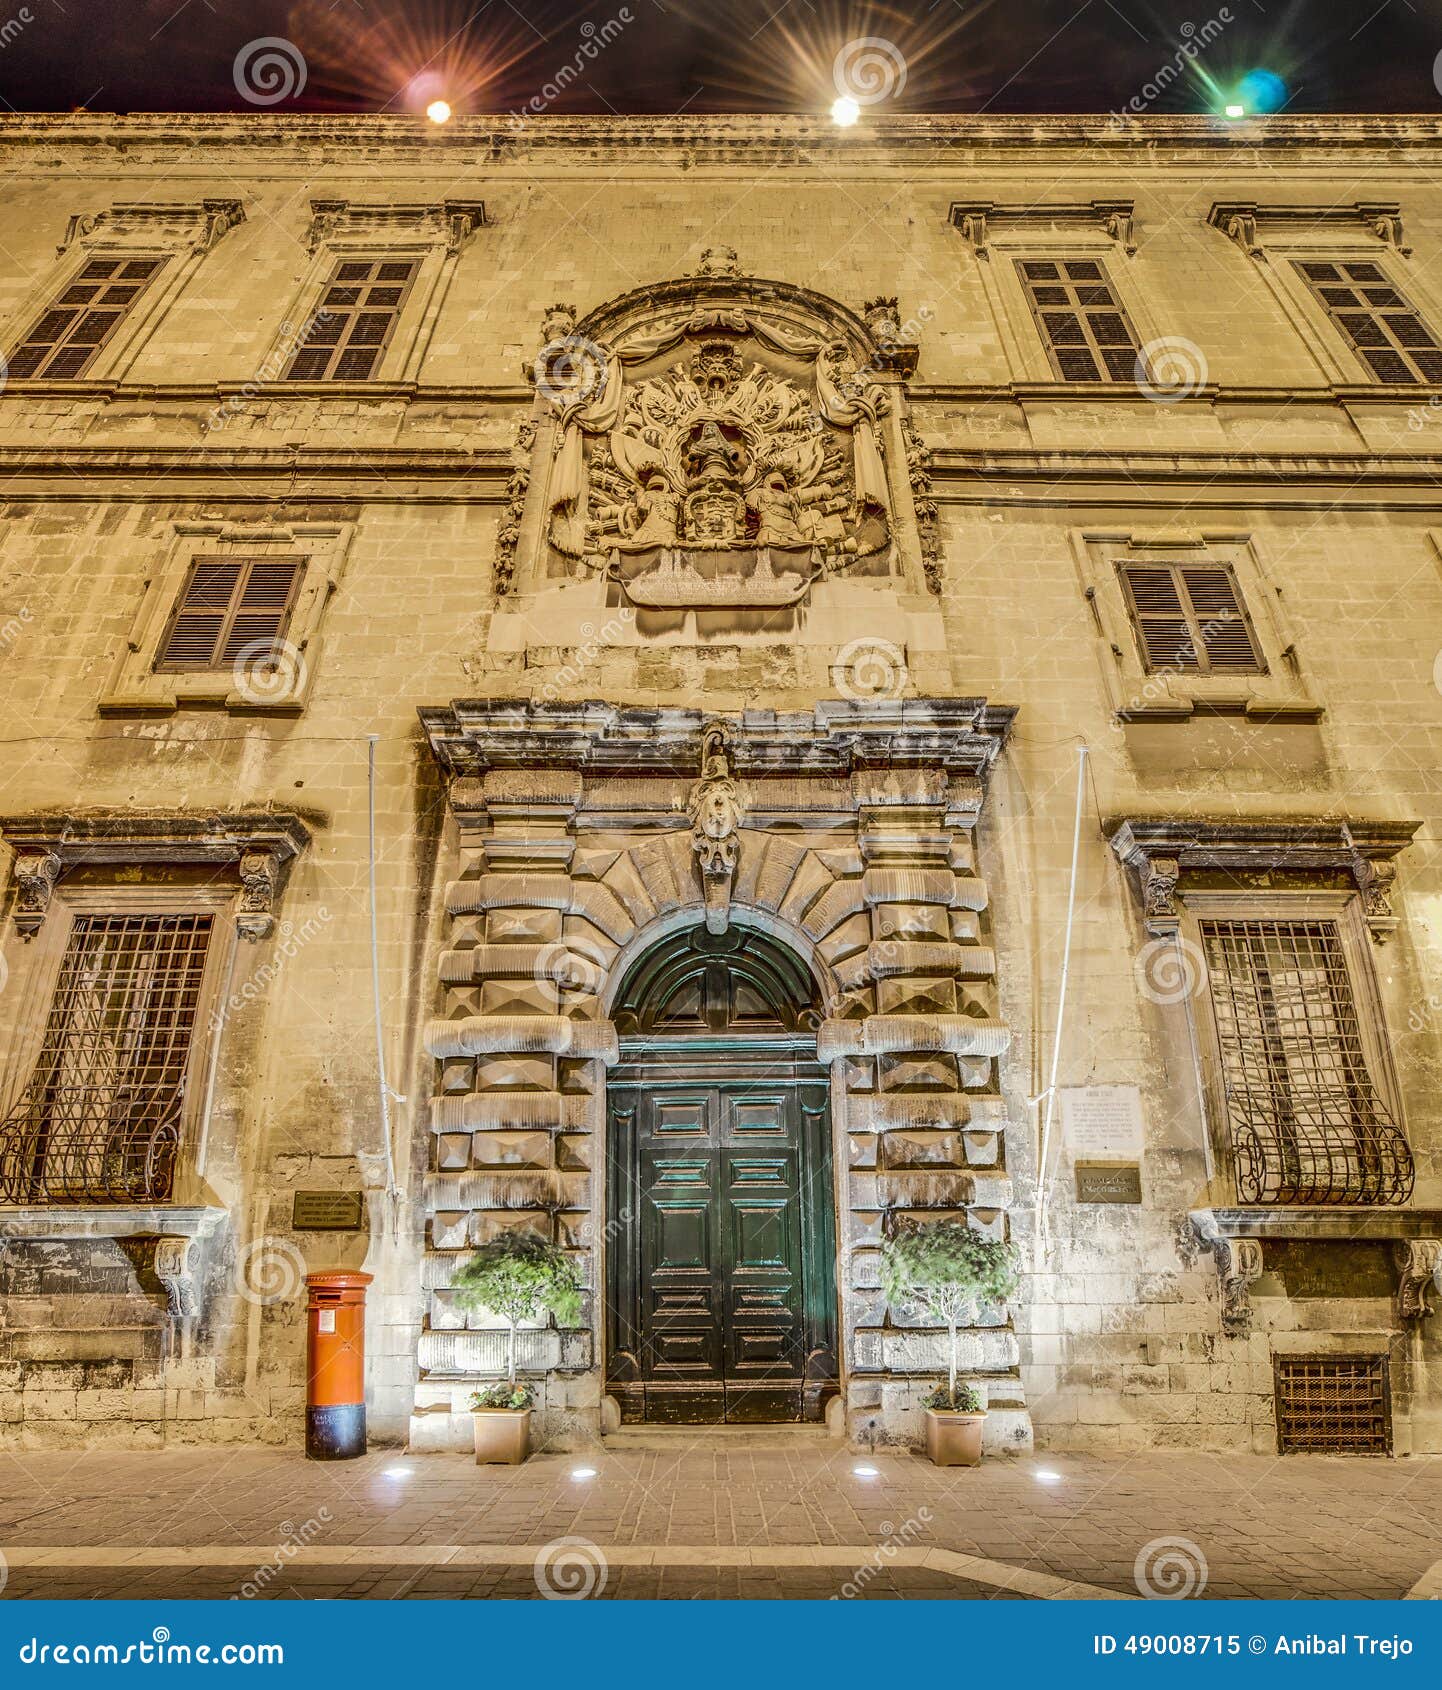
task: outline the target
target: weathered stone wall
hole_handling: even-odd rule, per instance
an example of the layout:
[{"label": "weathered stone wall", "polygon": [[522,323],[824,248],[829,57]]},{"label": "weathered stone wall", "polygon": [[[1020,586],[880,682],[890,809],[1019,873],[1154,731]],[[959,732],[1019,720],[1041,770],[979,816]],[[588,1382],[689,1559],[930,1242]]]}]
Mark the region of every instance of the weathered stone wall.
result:
[{"label": "weathered stone wall", "polygon": [[[1397,935],[1373,954],[1424,1209],[1442,1207],[1437,1103],[1442,962],[1436,834],[1442,591],[1435,513],[1438,412],[1424,397],[1372,386],[1330,329],[1285,294],[1286,248],[1258,261],[1205,219],[1216,197],[1344,207],[1358,196],[1402,204],[1411,256],[1335,220],[1317,238],[1379,261],[1437,326],[1437,123],[1283,119],[1245,157],[1205,122],[1141,121],[1125,136],[1098,122],[895,120],[844,138],[795,122],[457,124],[422,143],[383,120],[8,118],[5,120],[0,315],[11,347],[73,261],[54,257],[69,215],[126,203],[241,198],[247,215],[193,263],[184,288],[89,381],[9,384],[0,394],[0,719],[5,742],[0,811],[289,809],[306,819],[313,844],[288,870],[274,938],[240,949],[222,1036],[199,1196],[225,1215],[206,1247],[202,1314],[173,1319],[162,1287],[114,1241],[0,1238],[0,1425],[11,1442],[299,1439],[305,1384],[300,1268],[363,1264],[374,1274],[369,1335],[372,1427],[380,1438],[406,1438],[425,1352],[466,1338],[445,1313],[446,1216],[486,1214],[476,1168],[429,1118],[437,1070],[421,1039],[432,1016],[505,1013],[496,985],[435,987],[465,912],[444,891],[488,847],[455,826],[416,710],[469,696],[600,697],[617,704],[810,709],[833,651],[876,632],[892,646],[895,687],[909,695],[983,697],[1019,709],[974,835],[997,979],[994,1013],[1013,1033],[999,1069],[1013,1235],[1029,1247],[1066,914],[1077,746],[1090,751],[1060,1084],[1135,1083],[1147,1117],[1142,1206],[1077,1206],[1067,1147],[1053,1139],[1050,1257],[1026,1279],[1013,1311],[1020,1373],[1037,1442],[1065,1448],[1272,1447],[1272,1352],[1367,1348],[1390,1355],[1399,1451],[1442,1448],[1441,1341],[1359,1268],[1329,1295],[1257,1296],[1251,1336],[1222,1333],[1216,1267],[1186,1219],[1207,1198],[1208,1161],[1186,1006],[1146,995],[1137,891],[1105,844],[1102,821],[1140,814],[1420,820],[1423,829],[1398,861]],[[612,617],[600,588],[530,620],[496,616],[493,568],[542,311],[561,298],[586,311],[641,284],[689,274],[717,241],[736,248],[742,271],[815,289],[850,306],[893,293],[922,344],[910,420],[930,448],[942,563],[940,604],[892,603],[881,623],[840,587],[786,627],[649,641]],[[298,715],[215,704],[117,714],[108,705],[150,581],[181,546],[183,525],[344,524],[334,586],[304,656],[310,687]],[[1117,539],[1224,546],[1249,562],[1244,587],[1268,626],[1293,714],[1116,722],[1139,687],[1094,590],[1088,547]],[[1183,336],[1203,358],[1204,380],[1160,404],[1131,387],[1070,391],[1055,382],[1001,281],[1014,249],[979,255],[947,217],[955,200],[1076,205],[1134,193],[1137,254],[1087,228],[1143,337]],[[302,392],[272,380],[281,324],[308,309],[310,194],[369,203],[485,199],[488,221],[465,238],[423,328],[406,320],[376,384]],[[394,1228],[385,1197],[369,980],[366,734],[376,734],[380,968],[402,1200]],[[485,1056],[487,1074],[438,1070],[444,1100],[484,1098],[521,1062],[547,1065],[562,1115],[556,1146],[579,1158],[595,1082],[555,1053]],[[39,952],[5,926],[0,1028],[12,1096]],[[295,1189],[369,1189],[367,1234],[294,1234]],[[896,1181],[937,1176],[889,1160],[930,1153],[893,1120],[857,1151],[886,1158]],[[857,1337],[856,1361],[908,1348],[908,1365],[934,1366],[933,1350],[882,1326]],[[923,992],[943,1015],[981,989],[964,975]],[[914,978],[884,985],[893,1013],[920,1013]],[[586,1171],[553,1160],[544,1177],[584,1185]],[[1052,252],[1077,224],[1035,227]],[[887,939],[881,903],[867,945]],[[519,928],[502,943],[550,942]]]}]

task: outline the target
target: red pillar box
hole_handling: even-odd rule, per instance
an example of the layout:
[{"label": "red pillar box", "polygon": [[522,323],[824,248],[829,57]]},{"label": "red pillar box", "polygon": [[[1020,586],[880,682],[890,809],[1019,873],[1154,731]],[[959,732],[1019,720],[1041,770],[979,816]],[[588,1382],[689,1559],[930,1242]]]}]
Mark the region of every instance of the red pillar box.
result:
[{"label": "red pillar box", "polygon": [[307,1372],[308,1376],[306,1455],[315,1459],[348,1459],[366,1454],[364,1374],[365,1297],[373,1276],[365,1272],[337,1271],[308,1274]]}]

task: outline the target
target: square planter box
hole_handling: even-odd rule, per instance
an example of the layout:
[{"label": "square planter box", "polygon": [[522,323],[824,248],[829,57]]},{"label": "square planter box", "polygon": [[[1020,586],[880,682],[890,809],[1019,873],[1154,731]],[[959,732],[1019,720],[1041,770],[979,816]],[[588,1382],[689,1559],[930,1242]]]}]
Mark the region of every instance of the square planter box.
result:
[{"label": "square planter box", "polygon": [[530,1425],[532,1410],[528,1409],[488,1409],[472,1411],[477,1464],[520,1464],[528,1458],[530,1451]]},{"label": "square planter box", "polygon": [[983,1430],[986,1411],[970,1413],[926,1409],[926,1453],[933,1464],[940,1466],[975,1466],[981,1463]]}]

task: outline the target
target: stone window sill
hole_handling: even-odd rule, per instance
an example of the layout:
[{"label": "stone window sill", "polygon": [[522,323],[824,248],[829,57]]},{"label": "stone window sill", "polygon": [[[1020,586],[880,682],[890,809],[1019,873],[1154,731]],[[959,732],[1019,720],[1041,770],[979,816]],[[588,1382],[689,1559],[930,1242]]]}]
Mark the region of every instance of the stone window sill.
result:
[{"label": "stone window sill", "polygon": [[132,1205],[0,1206],[0,1237],[25,1241],[145,1238],[162,1237],[204,1239],[217,1232],[226,1220],[227,1211],[221,1207],[156,1204]]},{"label": "stone window sill", "polygon": [[1192,1220],[1204,1236],[1289,1240],[1403,1241],[1413,1239],[1442,1237],[1442,1210],[1425,1208],[1278,1205],[1241,1208],[1217,1208],[1193,1211]]}]

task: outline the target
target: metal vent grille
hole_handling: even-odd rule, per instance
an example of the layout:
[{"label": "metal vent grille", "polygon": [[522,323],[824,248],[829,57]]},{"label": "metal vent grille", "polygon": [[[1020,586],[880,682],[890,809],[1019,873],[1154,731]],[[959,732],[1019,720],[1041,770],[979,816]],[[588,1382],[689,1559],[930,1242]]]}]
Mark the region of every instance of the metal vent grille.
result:
[{"label": "metal vent grille", "polygon": [[1383,1354],[1343,1356],[1292,1356],[1275,1358],[1275,1393],[1280,1453],[1391,1454],[1391,1417],[1387,1360]]},{"label": "metal vent grille", "polygon": [[208,915],[78,916],[69,938],[34,1074],[22,1098],[0,1126],[0,1198],[10,1203],[125,1203],[170,1199],[184,1096],[184,1083],[213,917]]},{"label": "metal vent grille", "polygon": [[1221,1057],[1222,1079],[1240,1202],[1246,1203],[1382,1205],[1407,1202],[1416,1177],[1410,1148],[1380,1098],[1368,1070],[1341,938],[1334,922],[1204,922],[1200,924]]}]

